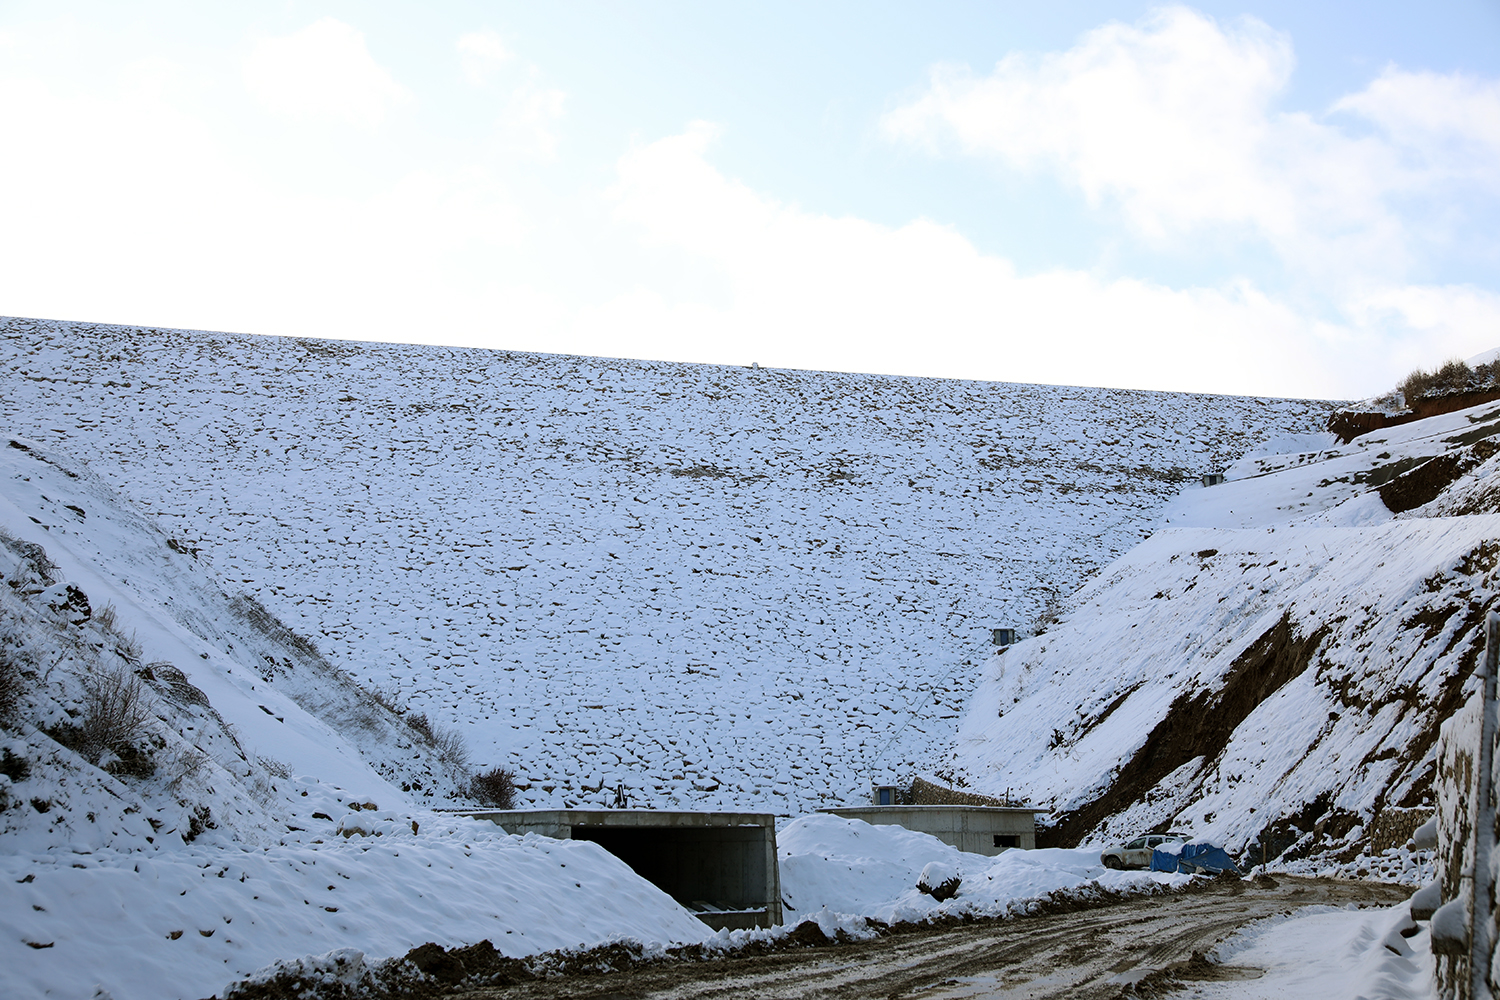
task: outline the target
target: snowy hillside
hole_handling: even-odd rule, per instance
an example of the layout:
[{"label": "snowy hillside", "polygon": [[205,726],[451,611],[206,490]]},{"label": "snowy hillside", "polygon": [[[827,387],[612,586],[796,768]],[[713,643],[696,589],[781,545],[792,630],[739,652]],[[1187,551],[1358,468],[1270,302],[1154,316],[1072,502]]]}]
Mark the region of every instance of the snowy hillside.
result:
[{"label": "snowy hillside", "polygon": [[428,941],[490,941],[511,957],[627,936],[647,942],[696,941],[708,933],[694,917],[596,845],[506,836],[497,826],[423,809],[426,799],[454,800],[463,775],[417,732],[253,606],[231,597],[186,546],[160,532],[78,462],[26,439],[0,434],[0,887],[0,996],[202,997],[280,958],[352,947],[386,957]]},{"label": "snowy hillside", "polygon": [[1029,626],[1054,601],[1137,544],[1183,487],[1271,439],[1320,431],[1330,407],[1323,403],[702,366],[151,330],[14,319],[0,321],[0,358],[8,372],[0,419],[28,437],[81,458],[236,592],[242,589],[343,668],[467,738],[477,764],[514,767],[532,803],[609,803],[620,784],[635,804],[766,808],[783,813],[862,798],[870,784],[940,762],[987,657],[990,628]]},{"label": "snowy hillside", "polygon": [[1162,528],[1071,598],[1058,625],[990,660],[960,727],[955,768],[978,791],[1016,790],[1055,810],[1052,841],[1074,843],[1170,826],[1225,840],[1232,850],[1353,853],[1406,839],[1400,825],[1428,803],[1438,727],[1455,709],[1483,644],[1478,625],[1495,600],[1500,570],[1500,408],[1492,403],[1361,436],[1347,446],[1240,461],[1222,486],[1186,492],[1165,510]]}]

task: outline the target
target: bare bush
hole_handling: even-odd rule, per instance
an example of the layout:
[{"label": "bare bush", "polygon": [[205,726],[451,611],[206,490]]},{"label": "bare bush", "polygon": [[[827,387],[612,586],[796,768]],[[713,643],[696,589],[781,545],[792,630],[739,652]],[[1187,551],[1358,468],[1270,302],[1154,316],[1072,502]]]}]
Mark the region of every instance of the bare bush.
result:
[{"label": "bare bush", "polygon": [[1430,372],[1420,369],[1414,370],[1402,383],[1400,387],[1408,406],[1423,398],[1489,388],[1500,382],[1500,361],[1485,363],[1471,368],[1465,361],[1452,359]]},{"label": "bare bush", "polygon": [[435,740],[435,733],[432,725],[424,713],[415,713],[404,717],[403,721],[425,744],[432,745]]},{"label": "bare bush", "polygon": [[439,726],[434,728],[433,747],[441,761],[455,769],[460,770],[467,768],[469,761],[469,750],[463,737],[458,731]]},{"label": "bare bush", "polygon": [[85,694],[79,722],[53,733],[54,737],[96,766],[110,753],[126,761],[144,754],[137,746],[147,734],[147,727],[152,717],[146,688],[138,678],[127,669],[116,667],[92,671],[84,680]]},{"label": "bare bush", "polygon": [[144,652],[136,633],[132,632],[128,637],[121,634],[116,635],[115,651],[123,659],[131,663],[139,663],[143,656]]},{"label": "bare bush", "polygon": [[372,686],[366,690],[371,699],[390,712],[398,716],[403,715],[405,711],[399,685],[389,688],[382,686]]},{"label": "bare bush", "polygon": [[56,574],[60,568],[47,557],[46,549],[39,544],[18,539],[8,531],[0,527],[0,544],[14,552],[29,563],[33,572],[43,585],[50,586],[57,582]]},{"label": "bare bush", "polygon": [[1048,596],[1043,605],[1031,622],[1030,634],[1034,636],[1039,636],[1045,634],[1051,626],[1055,625],[1061,620],[1064,610],[1064,605],[1061,595],[1055,591],[1050,591]]},{"label": "bare bush", "polygon": [[507,769],[496,767],[487,771],[474,775],[470,781],[468,791],[471,798],[500,809],[509,810],[515,808],[515,773]]},{"label": "bare bush", "polygon": [[433,749],[442,762],[458,770],[467,768],[469,761],[469,752],[465,739],[458,731],[435,724],[423,713],[413,713],[404,716],[402,720],[413,733],[424,743]]},{"label": "bare bush", "polygon": [[0,723],[9,722],[13,717],[22,692],[22,659],[15,655],[17,651],[0,641]]},{"label": "bare bush", "polygon": [[167,778],[167,788],[176,791],[180,786],[203,772],[209,763],[208,755],[195,747],[179,743],[170,750],[162,768]]}]

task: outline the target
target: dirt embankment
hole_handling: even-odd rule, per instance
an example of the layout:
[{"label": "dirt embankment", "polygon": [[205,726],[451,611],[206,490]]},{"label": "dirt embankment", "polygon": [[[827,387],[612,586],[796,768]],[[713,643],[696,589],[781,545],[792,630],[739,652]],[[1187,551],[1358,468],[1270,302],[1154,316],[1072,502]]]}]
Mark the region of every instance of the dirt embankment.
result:
[{"label": "dirt embankment", "polygon": [[1500,399],[1500,387],[1488,389],[1446,394],[1417,400],[1408,411],[1395,414],[1372,411],[1342,410],[1334,412],[1329,419],[1326,429],[1335,435],[1344,444],[1365,433],[1467,408]]}]

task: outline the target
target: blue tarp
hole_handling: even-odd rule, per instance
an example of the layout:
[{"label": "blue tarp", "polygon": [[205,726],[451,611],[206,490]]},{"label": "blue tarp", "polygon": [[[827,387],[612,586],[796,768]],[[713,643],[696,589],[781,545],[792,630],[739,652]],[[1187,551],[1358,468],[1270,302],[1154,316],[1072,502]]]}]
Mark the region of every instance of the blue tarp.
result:
[{"label": "blue tarp", "polygon": [[1240,870],[1222,848],[1206,843],[1190,843],[1181,845],[1175,844],[1168,845],[1169,851],[1158,848],[1153,851],[1150,868],[1154,871],[1177,872],[1190,874],[1199,873],[1215,875],[1226,872],[1240,875]]}]

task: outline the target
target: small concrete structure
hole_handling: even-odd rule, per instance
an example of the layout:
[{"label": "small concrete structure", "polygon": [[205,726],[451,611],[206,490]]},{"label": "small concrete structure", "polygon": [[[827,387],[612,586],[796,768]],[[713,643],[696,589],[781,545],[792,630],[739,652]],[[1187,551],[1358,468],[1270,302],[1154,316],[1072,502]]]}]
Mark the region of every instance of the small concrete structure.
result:
[{"label": "small concrete structure", "polygon": [[1035,849],[1035,810],[1029,807],[945,805],[834,807],[822,809],[823,812],[876,825],[898,825],[910,830],[929,834],[962,851],[991,856],[1010,848]]},{"label": "small concrete structure", "polygon": [[1220,473],[1213,473],[1202,475],[1202,484],[1205,488],[1217,485],[1222,484],[1226,481],[1225,475]]},{"label": "small concrete structure", "polygon": [[1016,630],[1012,628],[993,628],[991,643],[996,646],[1007,646],[1017,642]]},{"label": "small concrete structure", "polygon": [[781,924],[782,914],[774,814],[619,809],[615,810],[517,810],[468,813],[475,819],[488,819],[514,835],[533,833],[554,838],[594,841],[679,902],[713,929],[767,927]]}]

